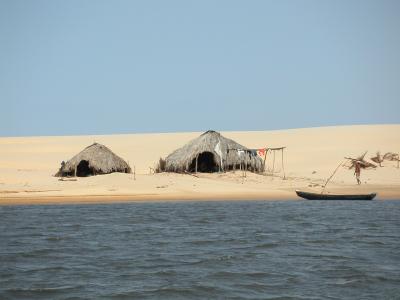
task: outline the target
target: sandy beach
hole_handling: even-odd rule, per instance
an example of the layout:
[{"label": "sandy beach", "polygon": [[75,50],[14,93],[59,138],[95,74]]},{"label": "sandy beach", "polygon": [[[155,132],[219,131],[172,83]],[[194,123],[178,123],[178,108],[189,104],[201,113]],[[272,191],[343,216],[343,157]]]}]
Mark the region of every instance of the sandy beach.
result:
[{"label": "sandy beach", "polygon": [[[272,173],[273,155],[267,156],[265,175],[255,174],[248,172],[244,178],[242,171],[222,173],[197,173],[196,176],[186,174],[164,173],[154,174],[153,171],[160,157],[164,157],[200,134],[202,132],[181,133],[105,135],[85,136],[19,137],[0,137],[0,204],[90,203],[107,202],[142,201],[218,200],[297,200],[294,190],[299,189],[319,192],[326,180],[345,157],[356,157],[368,151],[366,157],[368,161],[379,151],[383,154],[387,152],[400,152],[400,125],[364,125],[360,126],[344,126],[268,131],[230,132],[220,133],[250,148],[276,147],[285,146],[284,164],[285,174],[283,172],[280,154],[275,157],[274,173]],[[340,167],[325,191],[332,193],[363,193],[378,192],[377,200],[400,199],[400,170],[396,162],[384,161],[382,166],[372,170],[362,170],[361,177],[362,184],[357,186],[353,171]],[[54,175],[60,166],[60,161],[66,161],[94,142],[104,144],[130,164],[136,174],[125,174],[117,173],[87,177],[80,177],[72,181],[61,181]]]}]

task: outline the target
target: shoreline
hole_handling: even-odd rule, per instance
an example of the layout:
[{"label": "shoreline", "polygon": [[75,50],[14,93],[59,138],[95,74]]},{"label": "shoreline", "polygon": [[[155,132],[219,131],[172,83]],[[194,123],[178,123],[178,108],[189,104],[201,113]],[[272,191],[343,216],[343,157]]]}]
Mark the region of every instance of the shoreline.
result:
[{"label": "shoreline", "polygon": [[62,205],[73,204],[105,204],[122,203],[139,202],[143,203],[148,202],[171,202],[200,201],[208,202],[209,201],[291,201],[302,200],[293,194],[293,198],[284,193],[254,194],[225,194],[193,193],[181,194],[173,193],[171,194],[118,194],[108,195],[104,194],[92,195],[83,195],[41,196],[26,196],[0,197],[0,206],[23,205],[51,205],[58,204]]},{"label": "shoreline", "polygon": [[[212,194],[208,193],[188,193],[184,194],[180,193],[162,194],[118,194],[68,195],[34,196],[30,195],[24,196],[0,197],[0,206],[53,205],[95,204],[139,203],[160,202],[191,202],[234,201],[312,201],[300,198],[294,192],[282,191],[272,191],[267,193],[240,194],[236,193]],[[393,191],[381,191],[373,201],[400,201],[398,188]],[[335,190],[341,192],[347,191],[349,194],[352,189],[332,189],[333,194]]]},{"label": "shoreline", "polygon": [[[199,173],[195,176],[178,173],[154,173],[154,169],[160,158],[164,158],[190,141],[198,137],[199,133],[163,133],[90,136],[18,137],[0,138],[0,205],[67,204],[166,201],[202,201],[223,200],[239,201],[263,200],[267,201],[282,200],[298,200],[295,190],[321,192],[326,181],[345,157],[357,157],[368,151],[365,158],[369,161],[379,150],[382,155],[386,153],[400,153],[400,140],[398,136],[400,124],[389,125],[337,126],[300,129],[261,131],[221,132],[224,136],[252,149],[286,146],[284,156],[269,154],[265,157],[265,173],[244,173],[238,170],[220,173]],[[329,193],[378,193],[377,200],[400,199],[400,169],[396,161],[383,161],[382,166],[369,170],[363,170],[361,174],[362,185],[356,184],[353,170],[346,166],[338,169],[325,191]],[[94,142],[102,143],[127,162],[135,174],[123,173],[83,177],[63,181],[54,176],[60,166],[60,162],[66,161]]]}]

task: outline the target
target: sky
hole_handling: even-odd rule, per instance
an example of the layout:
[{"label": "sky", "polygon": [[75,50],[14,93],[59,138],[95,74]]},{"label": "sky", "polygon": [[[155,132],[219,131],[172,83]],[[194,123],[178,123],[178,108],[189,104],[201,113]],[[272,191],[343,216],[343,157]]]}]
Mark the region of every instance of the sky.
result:
[{"label": "sky", "polygon": [[0,0],[0,136],[67,135],[221,130],[267,130],[338,125],[400,123],[400,0],[341,0],[217,1],[213,0],[125,1]]}]

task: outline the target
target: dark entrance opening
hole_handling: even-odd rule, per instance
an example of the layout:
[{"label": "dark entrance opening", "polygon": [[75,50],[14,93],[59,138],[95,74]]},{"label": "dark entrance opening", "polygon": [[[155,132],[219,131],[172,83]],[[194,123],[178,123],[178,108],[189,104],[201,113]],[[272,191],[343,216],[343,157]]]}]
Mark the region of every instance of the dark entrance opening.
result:
[{"label": "dark entrance opening", "polygon": [[92,175],[94,175],[93,169],[89,167],[89,162],[85,160],[81,160],[77,167],[76,176],[80,177],[84,177]]},{"label": "dark entrance opening", "polygon": [[[203,152],[198,155],[197,164],[197,171],[207,173],[218,172],[219,168],[218,164],[216,163],[214,154],[210,152]],[[189,170],[191,172],[195,172],[196,170],[196,158],[194,158],[190,165]]]}]

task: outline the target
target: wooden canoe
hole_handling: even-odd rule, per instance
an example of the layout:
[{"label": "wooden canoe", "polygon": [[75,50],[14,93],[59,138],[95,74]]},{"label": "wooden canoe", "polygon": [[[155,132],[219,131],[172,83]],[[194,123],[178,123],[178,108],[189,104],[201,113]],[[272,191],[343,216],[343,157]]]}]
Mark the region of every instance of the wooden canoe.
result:
[{"label": "wooden canoe", "polygon": [[365,194],[327,194],[315,193],[307,192],[296,190],[296,194],[300,197],[309,200],[372,200],[376,197],[377,193]]}]

